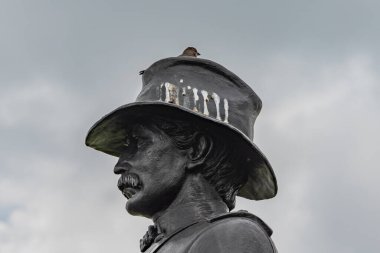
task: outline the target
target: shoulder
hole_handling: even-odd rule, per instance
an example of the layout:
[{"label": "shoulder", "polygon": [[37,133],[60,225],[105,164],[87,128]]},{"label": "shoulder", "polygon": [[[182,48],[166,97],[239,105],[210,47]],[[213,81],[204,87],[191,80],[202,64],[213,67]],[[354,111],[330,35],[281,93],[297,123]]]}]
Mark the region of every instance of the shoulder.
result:
[{"label": "shoulder", "polygon": [[256,252],[269,253],[276,252],[273,243],[270,238],[271,231],[270,228],[257,217],[247,212],[237,212],[224,215],[211,220],[210,224],[194,241],[188,253],[213,252],[221,252],[219,253],[227,252],[231,253],[236,252]]}]

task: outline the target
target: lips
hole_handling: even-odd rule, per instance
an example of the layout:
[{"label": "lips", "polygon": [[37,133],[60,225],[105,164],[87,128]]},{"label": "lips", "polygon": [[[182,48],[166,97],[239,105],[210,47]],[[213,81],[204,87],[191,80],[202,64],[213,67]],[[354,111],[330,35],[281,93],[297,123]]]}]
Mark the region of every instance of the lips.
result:
[{"label": "lips", "polygon": [[135,189],[131,188],[125,188],[122,190],[122,194],[128,199],[129,199],[135,195],[137,191]]},{"label": "lips", "polygon": [[134,196],[137,192],[137,191],[141,189],[141,182],[139,178],[136,174],[131,173],[129,174],[124,174],[120,177],[118,181],[118,185],[117,185],[119,189],[127,199],[129,199]]}]

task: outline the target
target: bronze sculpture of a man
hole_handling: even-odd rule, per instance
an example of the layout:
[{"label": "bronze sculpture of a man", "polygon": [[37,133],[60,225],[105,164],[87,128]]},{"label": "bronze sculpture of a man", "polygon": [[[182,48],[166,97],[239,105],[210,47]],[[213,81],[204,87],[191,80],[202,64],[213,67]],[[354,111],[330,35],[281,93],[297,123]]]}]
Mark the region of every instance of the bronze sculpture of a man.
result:
[{"label": "bronze sculpture of a man", "polygon": [[277,252],[271,238],[271,229],[257,217],[245,211],[230,212],[235,206],[235,196],[256,200],[272,198],[277,194],[276,179],[270,163],[253,142],[253,127],[255,120],[261,109],[261,101],[252,89],[233,73],[216,63],[208,60],[185,56],[181,56],[159,60],[143,72],[143,87],[136,101],[118,108],[101,119],[90,130],[86,139],[86,145],[119,158],[113,172],[120,175],[118,187],[127,199],[126,209],[130,214],[143,216],[152,219],[154,223],[140,242],[141,252],[190,252]]}]

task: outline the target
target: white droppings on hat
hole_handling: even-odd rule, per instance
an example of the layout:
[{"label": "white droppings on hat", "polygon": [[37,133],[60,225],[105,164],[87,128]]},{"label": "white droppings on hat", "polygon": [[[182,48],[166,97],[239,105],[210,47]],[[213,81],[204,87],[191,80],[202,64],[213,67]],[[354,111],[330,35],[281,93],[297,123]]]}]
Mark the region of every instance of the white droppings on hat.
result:
[{"label": "white droppings on hat", "polygon": [[220,114],[220,110],[219,106],[220,102],[220,98],[214,91],[211,96],[215,103],[216,107],[216,111],[217,113],[216,118],[217,120],[221,120]]},{"label": "white droppings on hat", "polygon": [[228,123],[228,118],[229,114],[228,116],[229,108],[228,101],[225,97],[224,102],[225,117],[224,122]]},{"label": "white droppings on hat", "polygon": [[209,115],[209,113],[207,105],[208,97],[208,92],[204,90],[201,90],[201,93],[203,97],[204,103],[204,110],[203,114],[207,115],[208,117]]},{"label": "white droppings on hat", "polygon": [[165,102],[179,104],[177,89],[177,87],[175,85],[168,82],[166,82],[165,85],[165,89],[166,93]]},{"label": "white droppings on hat", "polygon": [[167,102],[168,103],[170,98],[169,91],[168,87],[169,83],[165,83],[165,102]]},{"label": "white droppings on hat", "polygon": [[159,101],[163,101],[162,98],[162,89],[164,85],[164,83],[162,83],[159,88]]},{"label": "white droppings on hat", "polygon": [[189,109],[190,109],[190,97],[192,96],[187,96],[186,93],[186,87],[183,87],[182,90],[183,90],[182,94],[184,97],[183,102],[183,106]]},{"label": "white droppings on hat", "polygon": [[198,93],[198,89],[197,88],[193,88],[194,100],[194,106],[193,111],[194,111],[198,112],[198,108],[196,107],[197,103],[197,102],[199,99]]},{"label": "white droppings on hat", "polygon": [[[179,95],[182,88],[182,95],[184,97],[182,106],[190,109],[190,102],[191,96],[187,96],[186,91],[186,86],[181,88],[175,85],[168,82],[160,84],[160,93],[159,100],[162,101],[162,95],[161,97],[162,90],[164,87],[165,97],[165,102],[169,103],[173,103],[179,105]],[[203,98],[203,106],[204,104],[203,114],[207,116],[211,116],[210,115],[208,108],[207,102],[209,102],[209,97],[214,101],[216,109],[216,119],[221,121],[220,108],[220,98],[218,94],[213,91],[210,97],[208,91],[202,89],[200,92]],[[191,86],[187,86],[187,90],[188,89],[193,91],[194,106],[192,110],[198,113],[199,109],[197,106],[197,102],[199,101],[198,88],[191,88]],[[225,113],[224,122],[228,123],[229,111],[229,106],[228,101],[225,97],[223,100],[224,108]]]}]

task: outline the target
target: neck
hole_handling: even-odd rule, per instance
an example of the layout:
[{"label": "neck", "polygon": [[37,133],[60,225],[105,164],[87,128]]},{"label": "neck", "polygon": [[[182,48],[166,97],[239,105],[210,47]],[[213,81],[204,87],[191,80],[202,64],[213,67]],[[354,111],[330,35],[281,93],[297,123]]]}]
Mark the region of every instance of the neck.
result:
[{"label": "neck", "polygon": [[168,208],[154,215],[153,220],[160,233],[169,234],[179,229],[199,221],[207,219],[228,212],[228,208],[214,189],[200,174],[189,174],[176,198]]}]

